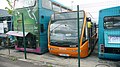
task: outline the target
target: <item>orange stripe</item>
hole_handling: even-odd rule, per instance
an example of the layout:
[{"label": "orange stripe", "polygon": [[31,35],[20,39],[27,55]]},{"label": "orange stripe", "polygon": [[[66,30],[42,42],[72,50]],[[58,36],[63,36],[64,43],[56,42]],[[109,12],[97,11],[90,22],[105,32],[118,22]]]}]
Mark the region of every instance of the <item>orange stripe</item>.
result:
[{"label": "orange stripe", "polygon": [[48,44],[50,44],[50,28],[51,20],[49,21],[48,30]]},{"label": "orange stripe", "polygon": [[82,32],[80,40],[80,46],[82,46],[82,43],[84,32],[86,24],[86,15],[84,11],[84,16],[85,14],[84,19],[84,24],[83,22]]}]

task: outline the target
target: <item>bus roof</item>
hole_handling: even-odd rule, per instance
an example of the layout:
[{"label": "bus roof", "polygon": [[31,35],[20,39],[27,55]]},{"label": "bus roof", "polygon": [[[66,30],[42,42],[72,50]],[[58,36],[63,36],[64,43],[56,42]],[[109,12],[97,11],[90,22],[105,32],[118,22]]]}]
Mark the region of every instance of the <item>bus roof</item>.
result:
[{"label": "bus roof", "polygon": [[103,11],[109,10],[107,11],[114,9],[118,9],[119,8],[120,10],[120,6],[114,6],[116,7],[112,7],[101,9],[100,12]]},{"label": "bus roof", "polygon": [[0,17],[13,16],[9,14],[8,14],[7,10],[0,9]]},{"label": "bus roof", "polygon": [[65,9],[67,9],[71,11],[73,10],[69,8],[60,3],[56,2],[58,1],[52,0],[51,1],[52,3],[58,6],[60,6]]}]

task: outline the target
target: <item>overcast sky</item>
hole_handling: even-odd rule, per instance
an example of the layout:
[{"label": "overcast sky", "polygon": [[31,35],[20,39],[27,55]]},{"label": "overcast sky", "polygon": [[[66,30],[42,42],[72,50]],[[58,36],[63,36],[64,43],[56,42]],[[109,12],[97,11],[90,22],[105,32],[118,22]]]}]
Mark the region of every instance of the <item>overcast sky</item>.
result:
[{"label": "overcast sky", "polygon": [[[80,5],[80,9],[83,10],[87,11],[85,12],[90,12],[92,14],[96,21],[97,21],[98,17],[98,13],[100,9],[108,8],[111,7],[120,6],[120,0],[54,0],[66,6],[75,10],[76,10],[76,5]],[[0,0],[0,9],[4,9],[7,5],[8,8],[8,5],[6,1],[7,0]]]},{"label": "overcast sky", "polygon": [[[88,4],[97,3],[102,4],[104,4],[100,2],[105,2],[104,5],[106,3],[107,4],[111,2],[116,2],[116,3],[120,2],[119,0],[54,0],[62,4],[71,8],[75,7],[75,5],[76,5],[80,4],[78,5]],[[6,0],[0,0],[0,9],[4,9],[6,5],[7,6],[8,6]],[[90,5],[86,5],[88,6]],[[100,7],[100,6],[99,5],[99,7]]]},{"label": "overcast sky", "polygon": [[66,6],[67,6],[75,10],[78,8],[76,8],[77,6],[75,5],[79,5],[80,6],[80,10],[85,10],[85,11],[90,13],[93,17],[96,22],[98,21],[99,10],[111,7],[120,6],[120,0],[55,0],[65,5]]}]

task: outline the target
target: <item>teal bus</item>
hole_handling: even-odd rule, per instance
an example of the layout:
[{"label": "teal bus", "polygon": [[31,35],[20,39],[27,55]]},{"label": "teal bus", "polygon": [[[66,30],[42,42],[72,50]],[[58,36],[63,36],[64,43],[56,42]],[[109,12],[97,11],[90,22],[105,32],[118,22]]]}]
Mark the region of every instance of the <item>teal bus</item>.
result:
[{"label": "teal bus", "polygon": [[99,29],[98,33],[99,32],[98,36],[99,38],[98,48],[99,52],[98,51],[99,57],[99,58],[108,59],[120,60],[120,6],[116,6],[118,7],[113,7],[100,10],[99,15],[99,26],[98,31]]},{"label": "teal bus", "polygon": [[25,41],[26,47],[26,51],[29,52],[40,53],[40,54],[44,53],[48,51],[48,39],[47,35],[48,29],[48,24],[51,18],[50,18],[52,14],[57,13],[55,12],[60,12],[73,11],[69,8],[68,8],[61,4],[53,0],[14,0],[14,24],[13,22],[14,27],[14,31],[10,31],[6,34],[11,35],[12,35],[16,37],[15,45],[15,49],[17,50],[24,51],[23,37],[22,30],[23,32],[22,27],[23,29],[22,24],[22,13],[24,18],[25,31],[25,35],[26,43]]}]

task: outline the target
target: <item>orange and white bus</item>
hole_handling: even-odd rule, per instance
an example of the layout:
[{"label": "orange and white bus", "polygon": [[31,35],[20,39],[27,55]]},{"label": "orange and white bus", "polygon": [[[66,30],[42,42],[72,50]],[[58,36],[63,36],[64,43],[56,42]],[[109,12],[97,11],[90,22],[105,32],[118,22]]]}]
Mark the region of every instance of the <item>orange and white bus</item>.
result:
[{"label": "orange and white bus", "polygon": [[[48,30],[48,45],[49,51],[52,55],[53,54],[61,56],[73,57],[77,57],[78,55],[78,37],[77,33],[78,35],[77,29],[78,31],[77,24],[77,11],[72,11],[74,12],[67,12],[57,13],[52,15],[51,20],[49,23]],[[85,11],[81,10],[83,11],[79,11],[79,15],[80,15],[79,19],[80,25],[79,24],[80,28],[79,27],[80,35],[80,57],[83,58],[89,56],[89,55],[93,50],[94,47],[97,40],[96,26],[95,23],[92,22],[90,17],[87,17]]]}]

